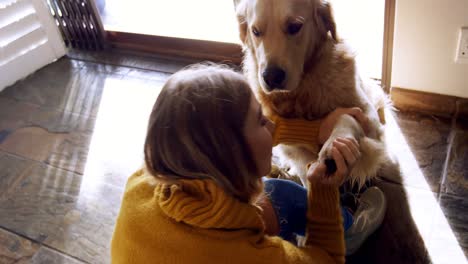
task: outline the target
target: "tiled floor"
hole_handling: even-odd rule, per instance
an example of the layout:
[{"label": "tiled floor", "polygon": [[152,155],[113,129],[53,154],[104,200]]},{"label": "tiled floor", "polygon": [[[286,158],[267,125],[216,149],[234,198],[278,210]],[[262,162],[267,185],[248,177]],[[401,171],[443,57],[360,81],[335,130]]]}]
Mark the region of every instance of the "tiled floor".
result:
[{"label": "tiled floor", "polygon": [[[0,263],[109,263],[109,244],[126,178],[142,164],[142,147],[148,115],[162,85],[170,74],[184,66],[188,62],[114,54],[101,55],[73,53],[70,57],[64,58],[44,68],[0,93]],[[468,137],[467,122],[450,120],[413,113],[396,113],[388,116],[388,135],[391,149],[400,162],[402,179],[383,180],[377,183],[385,191],[389,203],[386,217],[382,226],[364,245],[360,251],[347,260],[352,263],[465,263],[468,252]]]}]

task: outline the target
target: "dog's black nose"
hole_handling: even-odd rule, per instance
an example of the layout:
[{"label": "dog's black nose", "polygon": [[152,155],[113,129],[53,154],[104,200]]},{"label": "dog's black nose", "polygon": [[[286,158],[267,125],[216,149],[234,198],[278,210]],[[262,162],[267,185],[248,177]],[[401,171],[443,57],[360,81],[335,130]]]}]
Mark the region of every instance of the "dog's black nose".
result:
[{"label": "dog's black nose", "polygon": [[284,81],[286,76],[285,72],[281,68],[274,66],[272,67],[268,67],[262,74],[262,76],[270,91],[276,89],[282,89],[284,86]]}]

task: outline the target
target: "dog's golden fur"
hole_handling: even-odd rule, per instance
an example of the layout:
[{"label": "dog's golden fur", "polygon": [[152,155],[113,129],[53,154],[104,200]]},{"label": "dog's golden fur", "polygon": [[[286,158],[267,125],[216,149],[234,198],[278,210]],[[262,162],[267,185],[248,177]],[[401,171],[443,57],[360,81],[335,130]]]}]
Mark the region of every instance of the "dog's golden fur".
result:
[{"label": "dog's golden fur", "polygon": [[[355,120],[348,115],[340,118],[330,138],[321,149],[304,146],[281,146],[283,165],[289,167],[304,180],[306,163],[316,159],[322,160],[328,157],[333,139],[339,136],[351,136],[359,140],[362,156],[352,170],[350,176],[352,181],[362,186],[366,180],[375,177],[382,164],[386,162],[388,157],[383,139],[383,131],[376,109],[386,106],[386,98],[381,88],[370,80],[362,79],[357,71],[354,57],[344,43],[338,39],[330,4],[321,0],[238,0],[236,7],[240,33],[245,55],[243,63],[245,73],[257,97],[268,115],[277,115],[288,118],[304,118],[310,120],[320,118],[339,107],[360,107],[369,117],[372,132],[365,135]],[[272,65],[279,67],[285,71],[285,79],[283,87],[276,89],[268,85],[263,76],[265,70]],[[288,30],[291,25],[296,27],[300,24],[300,31],[293,34]]]}]

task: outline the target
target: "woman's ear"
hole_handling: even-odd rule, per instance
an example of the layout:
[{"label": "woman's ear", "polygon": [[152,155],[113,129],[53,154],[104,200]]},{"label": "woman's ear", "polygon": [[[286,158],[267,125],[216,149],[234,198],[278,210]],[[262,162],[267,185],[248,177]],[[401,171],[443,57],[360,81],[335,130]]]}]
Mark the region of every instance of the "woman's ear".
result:
[{"label": "woman's ear", "polygon": [[236,13],[238,23],[239,27],[240,40],[245,44],[246,43],[247,31],[247,23],[245,19],[246,17],[246,1],[239,0],[235,0],[234,3],[235,3]]},{"label": "woman's ear", "polygon": [[332,7],[328,1],[318,1],[320,2],[317,9],[318,21],[319,30],[326,34],[330,31],[332,38],[336,41],[338,41],[338,39],[336,31],[336,24],[333,15]]}]

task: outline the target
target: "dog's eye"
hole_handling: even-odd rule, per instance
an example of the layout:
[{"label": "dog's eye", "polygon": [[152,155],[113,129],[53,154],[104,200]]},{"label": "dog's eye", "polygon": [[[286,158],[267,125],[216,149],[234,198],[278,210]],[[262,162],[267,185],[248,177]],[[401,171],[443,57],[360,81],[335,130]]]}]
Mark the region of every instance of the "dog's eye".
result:
[{"label": "dog's eye", "polygon": [[293,35],[297,34],[301,29],[303,24],[301,23],[290,23],[289,25],[288,23],[287,32],[288,34]]},{"label": "dog's eye", "polygon": [[261,34],[258,30],[257,28],[253,27],[252,29],[252,33],[257,37],[259,37]]}]

